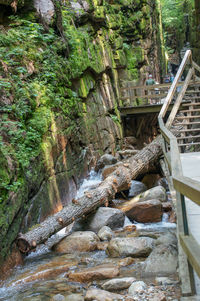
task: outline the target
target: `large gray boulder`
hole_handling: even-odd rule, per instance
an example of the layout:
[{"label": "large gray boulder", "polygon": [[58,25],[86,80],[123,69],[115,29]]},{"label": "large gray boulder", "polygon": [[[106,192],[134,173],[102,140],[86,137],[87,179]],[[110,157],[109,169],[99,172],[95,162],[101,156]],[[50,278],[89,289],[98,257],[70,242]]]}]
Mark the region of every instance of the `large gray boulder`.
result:
[{"label": "large gray boulder", "polygon": [[124,213],[118,209],[106,207],[100,207],[96,212],[96,213],[88,218],[88,221],[85,222],[85,227],[89,230],[94,232],[98,232],[103,226],[107,226],[111,228],[112,229],[116,229],[121,227],[124,225],[124,221],[125,217]]},{"label": "large gray boulder", "polygon": [[119,237],[112,239],[109,243],[106,252],[112,257],[130,256],[135,257],[147,257],[151,252],[153,248],[154,244],[154,239],[147,237],[132,237],[124,238]]},{"label": "large gray boulder", "polygon": [[176,271],[178,262],[178,258],[177,255],[178,255],[176,247],[172,245],[160,245],[155,248],[147,259],[144,264],[144,271],[146,275],[150,275],[154,274],[157,276],[162,276],[170,274],[174,274]]},{"label": "large gray boulder", "polygon": [[90,231],[86,231],[82,232],[83,231],[77,231],[68,236],[63,239],[57,244],[52,247],[55,252],[66,253],[82,252],[84,252],[93,251],[97,249],[97,244],[99,240],[98,236],[94,233]]},{"label": "large gray boulder", "polygon": [[139,181],[132,180],[131,183],[131,188],[130,186],[128,197],[134,197],[139,194],[147,190],[147,189],[146,185]]}]

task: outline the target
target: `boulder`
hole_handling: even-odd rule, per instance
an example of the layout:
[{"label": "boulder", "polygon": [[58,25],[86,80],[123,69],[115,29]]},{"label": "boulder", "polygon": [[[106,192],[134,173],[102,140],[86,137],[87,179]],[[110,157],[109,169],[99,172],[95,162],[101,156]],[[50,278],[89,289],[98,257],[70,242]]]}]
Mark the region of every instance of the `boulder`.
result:
[{"label": "boulder", "polygon": [[55,295],[52,297],[52,301],[65,301],[65,297],[62,295],[60,294],[56,294],[58,295]]},{"label": "boulder", "polygon": [[156,277],[155,280],[156,284],[161,285],[174,285],[179,283],[179,281],[173,280],[167,277]]},{"label": "boulder", "polygon": [[65,301],[84,301],[84,297],[82,295],[78,294],[72,294],[68,295],[66,298],[65,296]]},{"label": "boulder", "polygon": [[147,190],[147,189],[146,185],[139,181],[132,180],[131,183],[131,188],[130,186],[128,197],[134,197],[139,194]]},{"label": "boulder", "polygon": [[128,290],[128,294],[133,295],[133,296],[138,293],[144,292],[147,288],[147,285],[142,281],[136,281],[132,283]]},{"label": "boulder", "polygon": [[98,236],[94,233],[90,231],[77,231],[68,236],[63,239],[57,244],[52,247],[55,252],[66,253],[82,252],[86,252],[93,251],[97,249],[97,245],[99,241],[99,240]]},{"label": "boulder", "polygon": [[130,256],[135,257],[144,257],[148,256],[151,252],[153,248],[154,243],[154,239],[147,237],[132,237],[124,238],[119,237],[112,239],[109,243],[106,252],[112,257]]},{"label": "boulder", "polygon": [[88,282],[96,280],[106,279],[110,279],[119,275],[119,268],[120,267],[109,264],[105,265],[101,265],[90,268],[86,268],[78,271],[79,272],[70,273],[69,276],[68,275],[70,281],[83,282]]},{"label": "boulder", "polygon": [[130,207],[128,211],[125,211],[126,208],[123,209],[123,211],[128,217],[131,221],[135,221],[140,223],[144,223],[159,222],[162,220],[162,216],[163,214],[162,209],[162,205],[160,201],[158,200],[148,200],[150,201],[139,202],[134,204],[130,210]]},{"label": "boulder", "polygon": [[162,207],[164,212],[168,212],[172,210],[172,204],[169,200],[168,202],[164,202],[162,203]]},{"label": "boulder", "polygon": [[100,239],[100,240],[104,241],[108,241],[112,239],[115,235],[113,231],[107,226],[102,227],[99,231],[98,234],[97,234]]},{"label": "boulder", "polygon": [[103,226],[107,226],[111,228],[112,229],[116,229],[121,227],[124,225],[124,221],[125,217],[124,213],[118,209],[114,208],[105,207],[102,207],[98,208],[95,214],[91,215],[86,223],[86,225],[87,229],[91,231],[98,232]]},{"label": "boulder", "polygon": [[176,271],[177,266],[178,262],[177,255],[177,250],[174,246],[170,245],[171,246],[162,245],[158,245],[152,252],[145,262],[144,267],[144,271],[146,275],[150,275],[154,274],[158,276],[162,276],[170,274],[174,274]]},{"label": "boulder", "polygon": [[159,179],[160,179],[160,175],[158,174],[147,174],[143,177],[142,181],[143,185],[144,183],[148,190],[149,189],[153,187],[160,185],[158,183],[156,186],[156,182],[157,184]]},{"label": "boulder", "polygon": [[118,265],[121,267],[127,266],[133,264],[135,261],[135,259],[131,257],[127,257],[123,258],[118,261]]},{"label": "boulder", "polygon": [[128,212],[136,203],[141,202],[152,200],[158,200],[162,202],[164,202],[166,199],[166,193],[164,188],[160,186],[158,186],[153,188],[152,188],[136,196],[130,200],[116,206],[116,208],[121,210],[124,212]]},{"label": "boulder", "polygon": [[106,154],[102,156],[97,162],[95,169],[95,171],[99,171],[101,169],[105,167],[103,166],[110,165],[117,163],[117,159],[113,156],[110,154]]},{"label": "boulder", "polygon": [[118,278],[112,279],[103,283],[102,288],[105,290],[110,291],[121,290],[129,288],[132,283],[136,280],[134,277],[126,277],[122,278]]},{"label": "boulder", "polygon": [[162,235],[156,240],[155,245],[161,245],[161,244],[169,246],[167,245],[173,245],[176,249],[177,245],[177,238],[175,233],[173,232],[169,232],[171,233],[167,233]]},{"label": "boulder", "polygon": [[85,297],[85,301],[113,301],[124,300],[124,296],[118,294],[107,292],[107,291],[94,288],[92,288],[88,290]]}]

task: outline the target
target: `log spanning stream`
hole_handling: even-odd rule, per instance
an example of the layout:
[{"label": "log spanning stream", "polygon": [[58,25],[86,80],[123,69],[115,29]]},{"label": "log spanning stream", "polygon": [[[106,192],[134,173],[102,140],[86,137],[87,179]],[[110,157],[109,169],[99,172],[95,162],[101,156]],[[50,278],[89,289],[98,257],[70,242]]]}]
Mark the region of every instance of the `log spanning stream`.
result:
[{"label": "log spanning stream", "polygon": [[[158,278],[163,273],[154,274],[145,273],[145,264],[147,256],[132,256],[124,253],[117,257],[111,256],[105,251],[108,242],[102,241],[98,243],[94,250],[84,252],[60,253],[50,250],[51,246],[62,237],[66,236],[66,230],[64,229],[50,238],[45,244],[38,246],[35,252],[32,252],[26,257],[24,266],[16,267],[10,278],[5,281],[0,288],[0,301],[13,300],[19,301],[61,300],[66,301],[103,300],[151,300],[164,294],[167,300],[175,300],[179,299],[180,293],[180,289],[176,272],[172,272],[164,273],[165,277]],[[168,216],[165,212],[161,222],[148,224],[137,223],[133,223],[126,217],[123,226],[119,229],[113,231],[113,235],[122,241],[125,239],[141,238],[145,237],[154,242],[170,235],[174,235],[176,228],[176,224],[167,221]],[[84,181],[78,192],[77,197],[81,197],[86,190],[101,182],[101,176],[92,171],[88,179]],[[84,281],[79,274],[77,280],[71,276],[74,273],[93,268],[94,266],[96,274],[99,267],[104,270],[97,275],[93,272],[92,276],[83,276]],[[120,278],[123,284],[118,283],[116,288],[108,289],[105,282],[114,278]],[[137,283],[142,281],[141,285],[142,289],[137,290],[131,295],[130,287],[131,283]],[[106,276],[98,276],[104,274],[106,269]],[[105,293],[98,290],[103,288]],[[107,272],[111,269],[111,275]],[[118,290],[120,285],[122,290]],[[103,294],[107,294],[105,298]]]}]

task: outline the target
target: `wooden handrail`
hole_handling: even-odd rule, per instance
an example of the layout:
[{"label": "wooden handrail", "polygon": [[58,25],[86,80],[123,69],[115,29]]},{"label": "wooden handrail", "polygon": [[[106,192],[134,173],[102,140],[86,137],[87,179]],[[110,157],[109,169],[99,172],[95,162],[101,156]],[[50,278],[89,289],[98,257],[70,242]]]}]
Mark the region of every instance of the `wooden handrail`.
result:
[{"label": "wooden handrail", "polygon": [[[181,102],[185,94],[187,88],[193,76],[195,82],[195,69],[200,73],[200,68],[197,64],[192,61],[192,54],[190,50],[188,50],[185,55],[172,85],[170,89],[160,112],[158,118],[158,120],[162,136],[164,139],[164,146],[163,153],[165,157],[171,172],[174,188],[182,195],[187,197],[194,202],[200,206],[200,186],[198,181],[194,180],[183,175],[181,160],[179,151],[178,146],[177,139],[169,129],[170,128],[181,104]],[[180,233],[179,237],[181,245],[190,263],[200,277],[200,262],[199,258],[200,250],[200,246],[192,236],[186,230],[185,235]],[[183,84],[183,86],[175,102],[171,112],[165,125],[163,119],[164,118],[175,92],[180,78],[188,61],[191,66],[189,70],[186,78]],[[166,150],[166,143],[169,145]]]},{"label": "wooden handrail", "polygon": [[177,87],[178,82],[182,75],[185,67],[189,60],[191,63],[191,59],[192,55],[191,50],[187,50],[185,54],[181,64],[176,75],[174,80],[171,86],[164,103],[159,114],[160,117],[163,118],[164,118],[173,97]]}]

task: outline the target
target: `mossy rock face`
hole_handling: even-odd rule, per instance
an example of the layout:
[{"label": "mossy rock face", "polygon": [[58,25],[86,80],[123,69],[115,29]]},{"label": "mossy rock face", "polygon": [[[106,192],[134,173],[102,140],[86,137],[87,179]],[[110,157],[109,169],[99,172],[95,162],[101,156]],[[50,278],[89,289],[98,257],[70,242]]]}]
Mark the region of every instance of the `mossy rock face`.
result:
[{"label": "mossy rock face", "polygon": [[[140,42],[147,34],[145,30],[150,23],[150,10],[145,0],[87,0],[78,2],[81,15],[73,7],[72,2],[77,5],[77,1],[71,1],[71,8],[62,6],[63,32],[63,37],[61,38],[50,22],[48,31],[44,30],[43,26],[37,22],[37,17],[34,11],[29,11],[22,16],[23,10],[17,16],[13,16],[8,28],[0,33],[0,55],[2,63],[0,62],[2,97],[0,97],[0,104],[5,113],[5,117],[0,119],[0,129],[3,139],[0,143],[1,184],[0,217],[0,239],[3,243],[0,252],[0,263],[4,259],[17,235],[20,230],[26,231],[27,227],[39,222],[48,215],[58,210],[72,198],[79,181],[87,171],[87,159],[84,154],[90,153],[101,154],[106,151],[114,153],[122,136],[118,107],[120,102],[119,93],[120,79],[137,81],[139,77],[138,69],[145,64],[145,55]],[[67,42],[70,50],[67,56]],[[26,215],[27,224],[22,221]],[[0,0],[5,3],[10,1]]]}]

